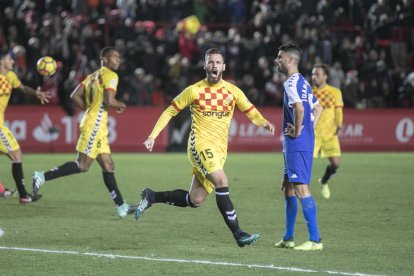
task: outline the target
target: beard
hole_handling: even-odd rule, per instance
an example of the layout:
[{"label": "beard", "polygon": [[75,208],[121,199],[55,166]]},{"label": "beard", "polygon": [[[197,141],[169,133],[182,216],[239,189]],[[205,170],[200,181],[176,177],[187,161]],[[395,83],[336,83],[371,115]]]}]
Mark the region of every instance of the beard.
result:
[{"label": "beard", "polygon": [[283,74],[287,74],[287,70],[282,66],[277,66],[277,68],[278,72]]},{"label": "beard", "polygon": [[222,78],[223,71],[218,72],[215,74],[214,74],[210,71],[211,72],[207,72],[207,79],[209,83],[213,83],[215,84],[219,82]]}]

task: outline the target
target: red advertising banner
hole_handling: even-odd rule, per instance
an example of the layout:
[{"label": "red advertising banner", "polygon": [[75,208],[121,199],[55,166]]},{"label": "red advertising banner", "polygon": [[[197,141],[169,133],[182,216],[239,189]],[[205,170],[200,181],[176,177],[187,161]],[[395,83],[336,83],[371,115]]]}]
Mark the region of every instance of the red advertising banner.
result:
[{"label": "red advertising banner", "polygon": [[358,110],[350,110],[344,109],[344,123],[343,128],[339,134],[342,150],[347,151],[414,151],[414,109],[396,109],[392,110],[388,109]]},{"label": "red advertising banner", "polygon": [[[339,134],[342,151],[414,151],[414,110],[410,109],[392,109],[352,110],[344,109],[344,121],[343,128]],[[260,110],[263,115],[275,125],[275,136],[269,136],[266,131],[256,126],[241,112],[235,112],[234,121],[230,129],[230,140],[229,151],[268,151],[281,150],[281,139],[282,109],[278,108],[261,108]]]},{"label": "red advertising banner", "polygon": [[[387,109],[361,110],[352,110],[344,109],[344,125],[340,135],[341,146],[343,151],[414,151],[414,110],[408,109],[391,110]],[[83,113],[77,113],[72,117],[66,115],[60,107],[54,106],[9,106],[6,112],[6,124],[15,135],[19,142],[24,152],[75,152],[75,148],[78,137],[78,124]],[[152,129],[163,109],[152,107],[128,107],[122,115],[111,111],[108,122],[109,136],[112,152],[142,152],[146,150],[142,144]],[[282,108],[260,108],[261,113],[275,125],[275,135],[271,136],[267,131],[255,125],[240,111],[236,111],[229,131],[229,151],[281,151],[281,138]],[[157,139],[154,151],[166,151],[168,146],[172,144],[181,144],[181,149],[184,149],[187,139],[186,135],[190,126],[190,118],[186,116],[181,123],[171,128],[166,128]]]},{"label": "red advertising banner", "polygon": [[[77,112],[73,117],[67,116],[65,112],[59,106],[9,106],[6,111],[6,124],[18,140],[23,152],[76,152],[76,145],[79,133],[78,124],[83,115],[83,112]],[[160,108],[127,108],[125,112],[121,114],[114,112],[109,113],[108,123],[109,133],[108,139],[111,146],[111,151],[126,152],[141,152],[146,150],[142,144],[148,136],[162,111]],[[153,151],[165,151],[168,140],[167,131],[163,131],[157,139],[157,144]]]}]

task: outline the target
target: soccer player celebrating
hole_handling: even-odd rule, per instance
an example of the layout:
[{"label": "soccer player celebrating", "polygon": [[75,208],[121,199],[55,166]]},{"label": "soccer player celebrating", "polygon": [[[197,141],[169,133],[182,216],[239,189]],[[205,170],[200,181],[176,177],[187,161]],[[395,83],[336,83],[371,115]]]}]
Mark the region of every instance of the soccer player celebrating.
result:
[{"label": "soccer player celebrating", "polygon": [[[285,90],[283,104],[283,150],[284,164],[282,186],[285,198],[285,211],[286,221],[284,238],[274,245],[278,248],[292,248],[298,250],[323,250],[323,245],[319,235],[316,205],[308,187],[311,177],[313,159],[314,141],[314,126],[317,122],[322,111],[322,107],[312,93],[311,87],[304,77],[299,73],[298,66],[300,61],[301,49],[297,46],[293,44],[285,44],[280,46],[278,54],[274,62],[280,72],[287,75],[288,79],[284,82],[283,86]],[[298,206],[296,197],[298,197],[302,206],[303,215],[307,224],[309,235],[309,240],[303,244],[295,247],[294,240],[294,229]]]},{"label": "soccer player celebrating", "polygon": [[343,117],[343,105],[344,107],[341,90],[326,83],[327,82],[329,75],[327,66],[323,64],[318,65],[315,65],[312,71],[313,92],[322,106],[324,108],[319,120],[315,127],[315,141],[314,158],[317,159],[320,153],[322,158],[327,156],[330,164],[326,167],[325,174],[319,180],[322,186],[321,193],[323,197],[327,199],[330,198],[330,190],[327,183],[331,176],[339,169],[341,152],[338,134],[342,127]]},{"label": "soccer player celebrating", "polygon": [[222,79],[222,75],[225,69],[224,57],[218,49],[212,48],[206,51],[204,67],[206,74],[206,78],[186,88],[174,99],[169,107],[162,113],[153,130],[144,144],[148,151],[152,151],[156,138],[165,127],[173,116],[177,115],[182,110],[189,105],[192,121],[187,150],[189,160],[192,166],[193,176],[189,191],[179,189],[161,192],[155,192],[148,188],[143,190],[141,200],[135,212],[136,219],[140,218],[145,210],[155,203],[164,203],[180,207],[190,207],[195,208],[201,205],[212,191],[215,190],[217,206],[239,247],[251,244],[259,238],[259,234],[249,234],[243,231],[239,226],[237,215],[229,195],[228,179],[223,169],[227,155],[228,133],[231,120],[236,106],[255,124],[264,128],[273,134],[274,126],[266,120],[250,102],[238,87]]},{"label": "soccer player celebrating", "polygon": [[19,202],[22,204],[34,202],[40,199],[40,195],[33,195],[27,192],[24,185],[24,178],[22,166],[22,152],[16,139],[8,128],[4,125],[4,115],[13,89],[19,89],[25,93],[36,97],[42,104],[47,103],[51,97],[48,93],[38,90],[40,89],[35,90],[30,87],[23,85],[15,73],[12,71],[14,62],[10,54],[7,50],[0,50],[0,152],[8,156],[12,163],[12,173],[19,195]]},{"label": "soccer player celebrating", "polygon": [[75,89],[71,95],[78,106],[85,110],[84,116],[80,124],[80,136],[76,148],[78,152],[77,160],[69,162],[45,172],[35,171],[32,176],[33,190],[35,195],[42,185],[47,181],[60,177],[82,172],[88,171],[95,158],[103,170],[103,176],[104,182],[109,191],[111,197],[117,206],[117,213],[119,217],[123,218],[129,213],[133,213],[134,209],[125,203],[119,190],[114,175],[114,164],[111,157],[111,153],[108,141],[108,129],[107,124],[109,107],[115,108],[117,112],[122,113],[126,107],[125,103],[119,101],[115,98],[118,82],[118,76],[114,71],[118,69],[121,60],[119,51],[115,48],[107,47],[101,50],[100,57],[102,65],[100,69],[87,76]]}]

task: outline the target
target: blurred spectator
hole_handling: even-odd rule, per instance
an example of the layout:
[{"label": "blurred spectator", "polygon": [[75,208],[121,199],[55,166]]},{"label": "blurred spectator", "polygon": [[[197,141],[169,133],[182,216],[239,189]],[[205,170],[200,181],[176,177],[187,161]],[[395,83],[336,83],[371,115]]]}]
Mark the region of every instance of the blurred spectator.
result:
[{"label": "blurred spectator", "polygon": [[[269,1],[217,0],[145,1],[122,0],[50,1],[20,0],[0,3],[0,47],[15,48],[18,56],[16,60],[17,71],[21,79],[34,87],[45,82],[60,96],[59,102],[69,114],[74,111],[67,94],[87,74],[99,67],[98,51],[104,46],[115,46],[122,50],[123,62],[119,71],[119,97],[123,97],[130,105],[145,105],[167,103],[180,91],[195,79],[203,77],[201,67],[204,52],[211,47],[219,48],[224,54],[227,62],[226,79],[244,86],[252,102],[258,105],[280,105],[280,80],[271,64],[277,45],[290,42],[299,44],[303,51],[300,71],[308,78],[315,63],[325,63],[329,65],[332,85],[342,88],[346,107],[412,107],[412,90],[406,78],[414,69],[414,1],[404,0],[366,0],[344,1],[310,0]],[[42,78],[35,71],[36,61],[43,55],[50,55],[63,64],[53,82]],[[11,98],[11,104],[31,103],[32,99],[17,94]]]}]

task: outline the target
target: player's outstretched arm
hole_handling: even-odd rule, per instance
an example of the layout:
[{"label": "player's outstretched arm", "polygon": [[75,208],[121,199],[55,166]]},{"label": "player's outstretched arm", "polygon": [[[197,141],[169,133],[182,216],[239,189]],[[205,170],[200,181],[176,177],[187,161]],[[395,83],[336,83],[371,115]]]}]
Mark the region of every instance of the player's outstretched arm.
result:
[{"label": "player's outstretched arm", "polygon": [[143,143],[148,151],[151,152],[155,143],[155,139],[154,139],[150,137],[148,137],[148,139]]},{"label": "player's outstretched arm", "polygon": [[52,97],[49,92],[45,92],[40,90],[40,87],[39,87],[35,90],[29,86],[23,85],[22,88],[23,92],[25,93],[33,96],[40,100],[41,104],[49,103],[49,99]]}]

